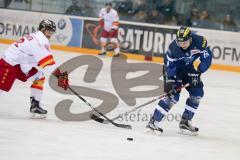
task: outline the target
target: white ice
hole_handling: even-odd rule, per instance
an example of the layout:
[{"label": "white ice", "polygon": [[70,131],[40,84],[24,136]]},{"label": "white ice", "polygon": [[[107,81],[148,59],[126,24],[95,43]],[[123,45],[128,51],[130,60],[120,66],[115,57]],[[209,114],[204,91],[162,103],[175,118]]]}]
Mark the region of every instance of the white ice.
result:
[{"label": "white ice", "polygon": [[[144,121],[136,122],[125,121],[121,123],[128,123],[133,126],[133,130],[120,129],[110,125],[101,124],[93,121],[81,122],[67,122],[59,120],[54,113],[55,105],[62,99],[69,98],[74,100],[72,111],[77,113],[91,109],[75,97],[70,95],[65,96],[54,91],[46,83],[43,98],[43,104],[46,105],[49,113],[47,120],[34,120],[29,118],[29,88],[30,82],[24,83],[17,81],[9,93],[4,93],[0,98],[0,160],[147,160],[167,159],[170,160],[204,160],[214,159],[221,160],[239,160],[240,154],[240,107],[239,103],[240,97],[240,74],[227,72],[211,70],[202,76],[205,84],[205,96],[201,102],[199,109],[192,123],[200,128],[199,135],[195,137],[183,136],[177,134],[179,121],[163,122],[164,135],[160,136],[147,135],[143,132],[147,122]],[[73,72],[70,77],[72,83],[78,85],[84,85],[88,87],[108,91],[117,95],[110,80],[110,67],[111,57],[102,58],[104,66],[96,82],[92,83],[83,83],[83,77],[86,67],[82,67]],[[187,92],[183,91],[180,101],[170,112],[175,115],[183,113],[185,101],[187,97]],[[61,63],[75,56],[80,56],[81,54],[53,51],[58,63]],[[107,115],[111,117],[130,109],[121,99],[118,108]],[[140,114],[151,114],[157,102],[142,109]],[[86,97],[96,107],[101,101]],[[152,98],[137,99],[137,105],[144,103]],[[1,55],[8,45],[0,44]],[[134,141],[126,141],[127,137],[132,137]]]}]

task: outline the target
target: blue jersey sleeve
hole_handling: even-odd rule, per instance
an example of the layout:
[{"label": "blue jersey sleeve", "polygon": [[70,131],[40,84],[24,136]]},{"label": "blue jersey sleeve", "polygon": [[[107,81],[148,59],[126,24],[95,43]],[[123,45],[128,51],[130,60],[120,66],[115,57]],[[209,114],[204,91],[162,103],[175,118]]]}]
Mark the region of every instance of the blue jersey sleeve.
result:
[{"label": "blue jersey sleeve", "polygon": [[173,56],[170,49],[166,52],[166,56],[165,59],[166,57],[167,69],[167,73],[168,77],[175,77],[176,75],[176,66],[177,68],[176,63],[177,59],[173,57]]},{"label": "blue jersey sleeve", "polygon": [[206,72],[209,68],[211,66],[212,60],[212,53],[210,49],[207,45],[207,42],[205,38],[203,38],[203,42],[202,45],[203,49],[200,55],[200,61],[201,61],[198,67],[198,71],[200,71],[202,73]]}]

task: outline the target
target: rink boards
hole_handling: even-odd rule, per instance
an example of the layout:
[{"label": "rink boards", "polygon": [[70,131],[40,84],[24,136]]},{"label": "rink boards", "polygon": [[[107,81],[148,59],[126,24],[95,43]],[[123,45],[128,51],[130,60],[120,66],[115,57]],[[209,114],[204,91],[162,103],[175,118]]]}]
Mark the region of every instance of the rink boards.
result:
[{"label": "rink boards", "polygon": [[[0,43],[4,43],[6,44],[11,43],[26,34],[36,31],[39,23],[43,19],[48,18],[54,20],[57,25],[57,31],[51,40],[52,48],[58,50],[77,52],[82,52],[88,54],[97,54],[99,51],[99,46],[100,28],[97,18],[91,18],[54,14],[50,14],[34,12],[30,12],[0,9],[1,13],[0,18]],[[171,26],[150,24],[120,21],[120,24],[118,38],[120,42],[127,41],[131,41],[131,47],[125,52],[128,58],[132,59],[153,61],[161,63],[163,62],[162,58],[172,40],[176,37],[177,26]],[[212,69],[231,71],[240,72],[240,48],[239,44],[240,40],[240,33],[202,29],[192,28],[192,31],[206,37],[209,45],[213,53],[213,62]]]}]

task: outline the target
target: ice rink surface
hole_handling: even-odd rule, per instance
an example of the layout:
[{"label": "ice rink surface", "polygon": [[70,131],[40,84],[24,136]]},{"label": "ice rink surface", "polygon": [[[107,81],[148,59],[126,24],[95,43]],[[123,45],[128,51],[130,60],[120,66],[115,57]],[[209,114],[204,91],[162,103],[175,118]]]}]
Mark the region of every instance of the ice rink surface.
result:
[{"label": "ice rink surface", "polygon": [[[73,95],[63,95],[51,89],[46,82],[42,103],[47,106],[49,114],[47,120],[34,120],[29,118],[29,90],[30,82],[24,83],[17,81],[9,93],[1,95],[0,100],[0,159],[3,160],[147,160],[165,159],[172,160],[207,160],[211,159],[224,160],[239,160],[240,154],[240,107],[239,103],[240,97],[240,74],[227,72],[210,70],[202,76],[205,86],[205,95],[193,120],[193,124],[199,127],[200,131],[198,136],[194,137],[177,135],[179,121],[163,121],[164,134],[160,136],[146,135],[144,131],[147,121],[121,121],[121,123],[127,123],[133,125],[133,130],[128,130],[117,128],[109,124],[105,125],[93,121],[77,122],[67,122],[59,120],[55,115],[54,110],[57,103],[61,100],[67,98],[74,100],[72,107],[73,112],[82,112],[90,109]],[[92,84],[82,82],[86,68],[82,67],[73,72],[70,76],[70,81],[77,85],[84,85],[90,88],[96,88],[116,94],[111,82],[110,75],[110,57],[101,58],[104,63],[102,71],[96,81]],[[179,103],[169,112],[174,115],[183,113],[185,101],[188,95],[186,91],[183,90]],[[82,55],[79,54],[54,51],[54,55],[58,63],[62,63],[73,57]],[[107,115],[110,117],[131,109],[120,99],[118,107]],[[150,114],[158,103],[156,102],[142,109],[140,113],[145,113]],[[137,106],[153,98],[138,98]],[[95,106],[99,105],[99,101],[85,96]],[[1,55],[8,45],[0,44]],[[132,137],[134,141],[126,141],[127,137]]]}]

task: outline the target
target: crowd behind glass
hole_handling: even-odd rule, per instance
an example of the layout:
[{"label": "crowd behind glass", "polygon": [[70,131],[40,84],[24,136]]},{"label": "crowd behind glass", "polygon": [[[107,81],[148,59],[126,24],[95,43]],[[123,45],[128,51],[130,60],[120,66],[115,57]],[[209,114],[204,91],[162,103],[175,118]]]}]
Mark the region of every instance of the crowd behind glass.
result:
[{"label": "crowd behind glass", "polygon": [[[133,21],[148,23],[171,25],[184,25],[192,27],[202,28],[206,28],[240,32],[240,5],[239,0],[171,0],[114,0],[113,3],[113,8],[117,10],[120,16],[120,20]],[[42,11],[46,12],[64,14],[80,16],[93,17],[98,17],[98,14],[101,8],[104,7],[105,0],[0,0],[0,7],[4,8],[25,10],[38,11]]]}]

